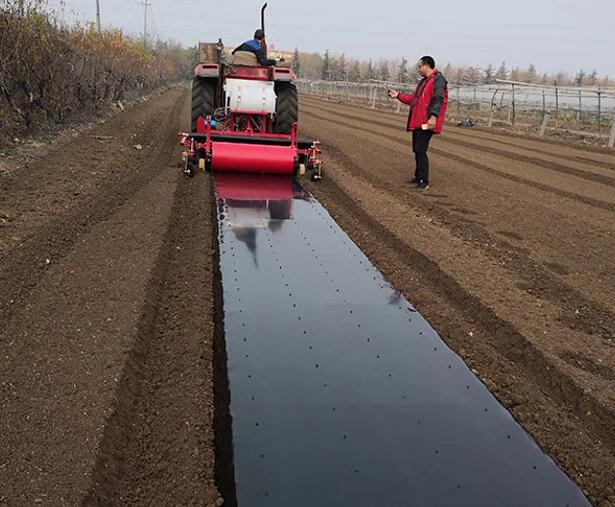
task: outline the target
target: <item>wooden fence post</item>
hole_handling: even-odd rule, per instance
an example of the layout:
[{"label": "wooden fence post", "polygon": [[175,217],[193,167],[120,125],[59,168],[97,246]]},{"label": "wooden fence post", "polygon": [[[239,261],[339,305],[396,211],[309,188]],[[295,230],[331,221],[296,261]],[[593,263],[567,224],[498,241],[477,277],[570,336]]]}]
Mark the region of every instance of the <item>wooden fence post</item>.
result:
[{"label": "wooden fence post", "polygon": [[579,105],[578,120],[578,124],[580,125],[582,118],[582,90],[580,90],[579,93]]},{"label": "wooden fence post", "polygon": [[490,105],[490,109],[488,127],[490,128],[493,126],[494,116],[495,111],[497,106],[496,105],[496,98],[498,91],[497,87],[495,91],[493,94]]},{"label": "wooden fence post", "polygon": [[599,133],[601,133],[602,113],[601,96],[601,92],[599,91],[597,92],[598,102],[598,129]]},{"label": "wooden fence post", "polygon": [[556,105],[555,103],[556,111],[556,122],[555,127],[558,128],[559,126],[559,91],[557,81],[554,82],[555,88],[555,97]]},{"label": "wooden fence post", "polygon": [[615,148],[615,113],[614,111],[612,118],[612,123],[610,136],[609,140],[608,147],[612,149]]},{"label": "wooden fence post", "polygon": [[515,100],[515,85],[513,82],[512,87],[512,125],[514,128],[515,123],[516,115],[515,105],[516,107]]},{"label": "wooden fence post", "polygon": [[543,118],[543,119],[539,134],[540,137],[544,137],[547,125],[549,120],[550,115],[551,114],[545,111]]},{"label": "wooden fence post", "polygon": [[460,113],[460,106],[461,108],[460,99],[460,86],[457,86],[456,93],[457,91],[457,115],[461,114]]},{"label": "wooden fence post", "polygon": [[543,110],[543,116],[546,112],[546,100],[545,91],[543,88],[542,92],[542,96]]}]

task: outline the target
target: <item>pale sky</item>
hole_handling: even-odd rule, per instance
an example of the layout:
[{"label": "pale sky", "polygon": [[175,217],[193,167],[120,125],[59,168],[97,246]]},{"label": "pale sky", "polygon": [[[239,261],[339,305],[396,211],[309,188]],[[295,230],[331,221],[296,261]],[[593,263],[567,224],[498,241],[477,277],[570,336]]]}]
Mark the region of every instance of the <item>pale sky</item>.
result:
[{"label": "pale sky", "polygon": [[[269,0],[267,33],[269,43],[281,49],[321,52],[328,48],[331,52],[364,59],[397,58],[404,56],[412,62],[425,53],[433,55],[439,63],[467,64],[483,67],[489,63],[525,67],[534,62],[540,72],[555,72],[562,70],[573,73],[582,68],[588,72],[596,68],[601,75],[615,75],[615,0],[516,0],[512,2],[500,2],[492,0],[395,0],[370,2],[345,0]],[[260,0],[152,0],[153,27],[162,38],[174,38],[189,46],[199,41],[215,41],[221,36],[227,45],[238,44],[251,37],[259,22]],[[141,34],[143,29],[143,10],[139,0],[100,0],[103,25],[121,27],[128,33]],[[95,19],[95,0],[50,0],[51,5],[66,4],[66,10],[83,22]]]}]

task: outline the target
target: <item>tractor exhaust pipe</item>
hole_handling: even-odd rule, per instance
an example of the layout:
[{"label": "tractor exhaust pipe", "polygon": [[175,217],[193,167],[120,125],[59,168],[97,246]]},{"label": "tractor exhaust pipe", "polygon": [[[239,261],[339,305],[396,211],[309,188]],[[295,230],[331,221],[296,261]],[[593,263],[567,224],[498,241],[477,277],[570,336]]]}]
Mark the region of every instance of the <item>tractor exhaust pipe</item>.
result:
[{"label": "tractor exhaust pipe", "polygon": [[268,57],[267,45],[266,41],[265,20],[265,12],[267,8],[268,4],[269,3],[265,3],[262,8],[261,11],[261,28],[263,31],[264,35],[262,47],[266,58]]}]

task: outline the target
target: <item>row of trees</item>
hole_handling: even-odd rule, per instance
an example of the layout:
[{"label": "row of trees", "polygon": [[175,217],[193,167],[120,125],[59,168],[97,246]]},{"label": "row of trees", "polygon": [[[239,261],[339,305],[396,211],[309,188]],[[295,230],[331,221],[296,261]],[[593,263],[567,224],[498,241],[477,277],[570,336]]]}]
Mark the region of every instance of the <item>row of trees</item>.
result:
[{"label": "row of trees", "polygon": [[[296,48],[292,62],[293,68],[302,78],[341,81],[364,81],[369,80],[392,81],[402,83],[414,83],[419,78],[414,63],[410,64],[407,59],[384,59],[364,61],[347,58],[344,54],[334,55],[327,51],[323,55],[302,53]],[[497,67],[490,63],[484,68],[469,66],[456,66],[448,64],[441,68],[449,81],[456,83],[486,84],[493,83],[497,79],[520,81],[539,84],[551,84],[555,81],[564,86],[572,85],[583,86],[606,86],[614,84],[606,77],[600,77],[595,69],[590,74],[581,69],[574,77],[562,72],[555,74],[539,73],[535,65],[531,64],[526,68],[515,67],[509,68],[504,62]]]},{"label": "row of trees", "polygon": [[15,0],[0,0],[0,133],[31,131],[38,127],[60,124],[76,118],[85,113],[94,113],[108,106],[110,102],[142,95],[173,82],[184,76],[192,54],[175,43],[159,43],[153,47],[144,47],[143,43],[124,36],[120,31],[97,32],[93,27],[64,26],[39,1]]},{"label": "row of trees", "polygon": [[487,84],[495,82],[495,80],[510,80],[538,84],[551,84],[556,81],[563,86],[575,85],[573,86],[608,86],[610,83],[608,76],[600,77],[596,69],[589,73],[581,69],[576,75],[572,76],[564,72],[559,72],[554,74],[544,73],[540,74],[534,64],[530,64],[527,68],[513,67],[509,69],[504,61],[498,68],[491,63],[484,68],[473,67],[469,66],[460,67],[456,67],[449,65],[445,66],[443,70],[452,81],[459,82],[466,82]]}]

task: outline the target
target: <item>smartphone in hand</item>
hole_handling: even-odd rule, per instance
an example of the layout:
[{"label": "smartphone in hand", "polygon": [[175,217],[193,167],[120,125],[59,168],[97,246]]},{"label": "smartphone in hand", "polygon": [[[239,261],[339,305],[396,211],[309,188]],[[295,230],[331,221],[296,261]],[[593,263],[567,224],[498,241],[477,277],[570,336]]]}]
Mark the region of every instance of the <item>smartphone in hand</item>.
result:
[{"label": "smartphone in hand", "polygon": [[393,99],[394,99],[398,98],[399,94],[399,92],[398,91],[387,88],[387,92],[389,97]]}]

